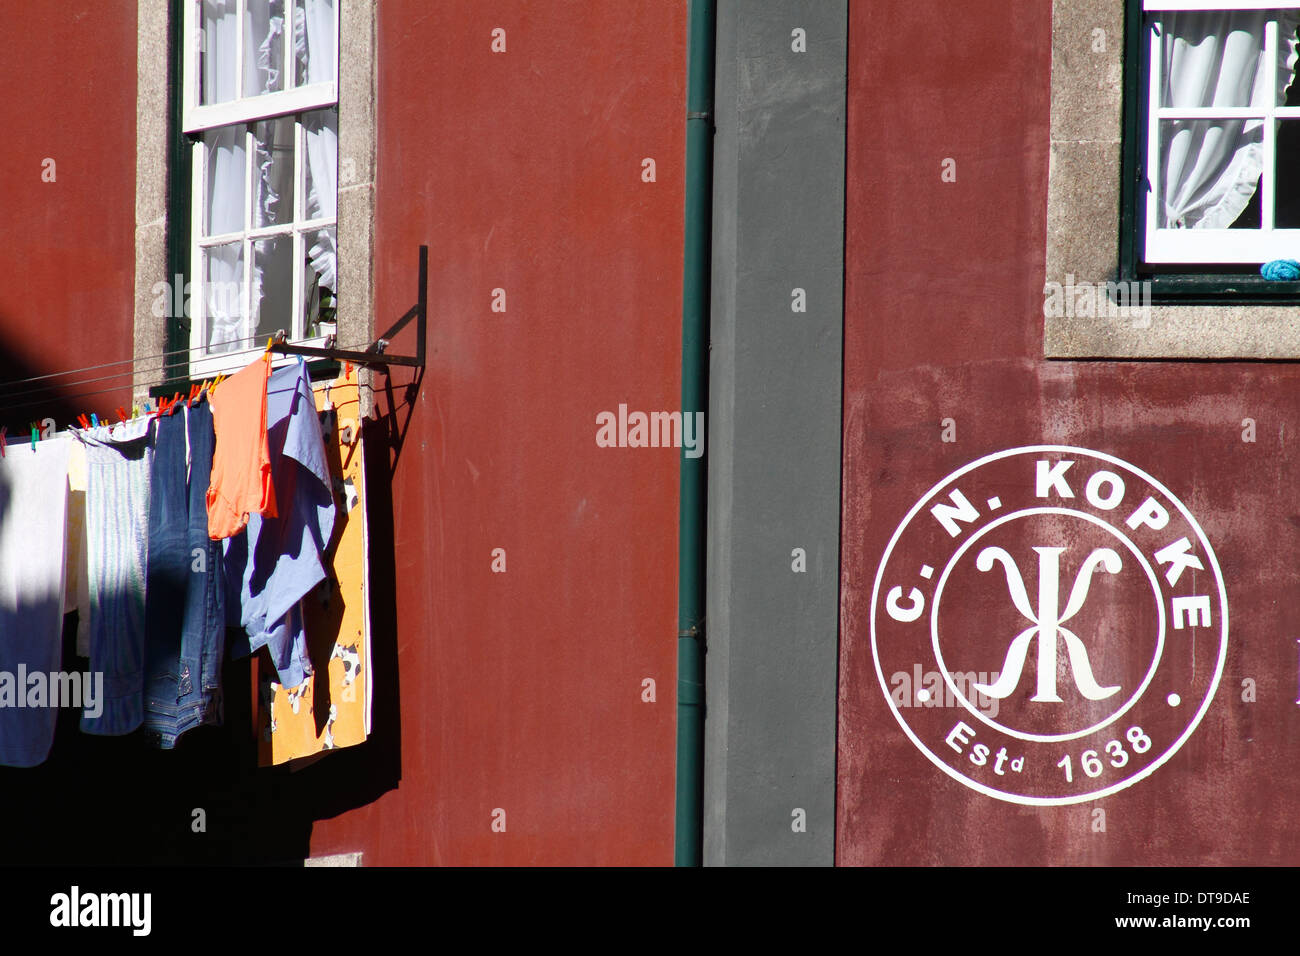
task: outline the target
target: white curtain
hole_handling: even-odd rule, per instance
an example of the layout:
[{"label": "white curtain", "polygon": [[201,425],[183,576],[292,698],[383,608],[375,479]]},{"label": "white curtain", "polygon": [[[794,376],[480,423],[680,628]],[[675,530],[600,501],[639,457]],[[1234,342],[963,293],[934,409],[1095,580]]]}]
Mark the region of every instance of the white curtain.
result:
[{"label": "white curtain", "polygon": [[[206,209],[208,218],[206,236],[241,231],[244,227],[245,140],[243,127],[227,127],[204,134],[207,151]],[[206,249],[203,278],[206,285],[205,299],[208,328],[208,345],[214,351],[225,351],[239,347],[244,336],[243,305],[243,261],[240,242]]]},{"label": "white curtain", "polygon": [[284,29],[283,0],[247,0],[244,41],[244,96],[254,96],[283,89],[283,37]]},{"label": "white curtain", "polygon": [[[236,43],[240,34],[235,0],[203,0],[205,54],[202,59],[202,103],[232,101],[241,91],[247,97],[285,89],[283,50],[285,0],[248,0],[242,34],[244,45],[243,77],[236,76]],[[204,278],[209,285],[207,345],[215,352],[246,346],[250,332],[260,318],[265,268],[273,257],[270,243],[255,244],[251,272],[253,323],[242,313],[243,257],[239,245],[225,245],[205,251]],[[207,236],[245,229],[246,130],[243,125],[206,132],[207,164]],[[292,118],[258,124],[254,144],[254,225],[290,222],[293,208],[293,152],[273,152],[271,145],[293,146]],[[295,79],[298,86],[336,80],[335,0],[293,0]],[[306,177],[305,212],[311,220],[337,217],[337,113],[331,109],[303,115]],[[337,294],[337,245],[334,227],[306,234],[307,255],[315,275],[304,276],[309,296],[319,274],[319,285]],[[265,280],[292,283],[292,276],[276,275]],[[268,128],[287,124],[270,135]]]},{"label": "white curtain", "polygon": [[295,58],[297,66],[296,81],[299,86],[335,80],[335,0],[295,0],[294,35]]},{"label": "white curtain", "polygon": [[203,0],[203,54],[201,58],[201,104],[226,102],[235,99],[238,92],[235,73],[236,46],[238,34],[237,11],[235,0]]},{"label": "white curtain", "polygon": [[[306,214],[312,219],[334,219],[337,214],[337,116],[331,111],[320,111],[304,116],[304,138],[307,155],[308,187],[306,198]],[[308,253],[312,268],[319,277],[319,285],[337,294],[337,253],[335,228],[328,228],[308,235],[309,247]]]},{"label": "white curtain", "polygon": [[[337,214],[337,173],[338,167],[337,114],[332,111],[320,111],[305,115],[303,119],[307,174],[306,214],[312,219],[334,219]],[[295,53],[298,82],[304,85],[335,81],[336,75],[335,0],[295,0]],[[308,235],[308,257],[320,287],[329,289],[337,296],[337,253],[336,230],[331,228]]]},{"label": "white curtain", "polygon": [[[1263,106],[1269,70],[1277,70],[1278,104],[1282,103],[1295,74],[1297,11],[1236,10],[1166,13],[1160,20],[1164,82],[1160,105],[1174,108]],[[1161,228],[1228,228],[1252,200],[1262,171],[1262,121],[1231,120],[1165,121],[1160,130],[1160,159],[1162,175]],[[1282,53],[1278,63],[1268,62],[1264,54],[1266,22],[1277,16]]]},{"label": "white curtain", "polygon": [[205,307],[208,323],[208,344],[210,352],[224,352],[244,347],[243,294],[243,266],[242,243],[236,242],[208,248],[204,253],[206,262],[205,281]]}]

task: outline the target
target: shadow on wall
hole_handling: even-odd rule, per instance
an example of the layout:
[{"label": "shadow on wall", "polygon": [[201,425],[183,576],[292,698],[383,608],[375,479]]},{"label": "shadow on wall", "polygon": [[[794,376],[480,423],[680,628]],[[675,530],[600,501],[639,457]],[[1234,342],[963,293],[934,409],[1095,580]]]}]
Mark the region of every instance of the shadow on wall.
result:
[{"label": "shadow on wall", "polygon": [[[118,738],[81,733],[79,710],[61,709],[49,759],[35,768],[0,767],[0,818],[11,822],[0,850],[0,864],[189,864],[294,863],[309,857],[313,822],[370,802],[399,783],[401,772],[390,467],[382,429],[366,429],[368,514],[370,525],[370,599],[373,679],[372,732],[365,744],[332,752],[302,768],[258,766],[251,659],[227,661],[223,669],[224,725],[200,727],[183,735],[172,751],[157,750],[143,730]],[[3,384],[48,373],[46,369],[22,368],[10,357],[0,357],[0,423],[9,425],[11,435],[34,419],[53,417],[61,430],[88,408],[114,408],[130,398],[128,393],[98,395],[88,404],[79,394],[45,392],[39,405],[12,409],[4,397],[16,393]],[[62,670],[87,672],[89,662],[75,654],[77,614],[64,616]],[[0,522],[4,522],[9,498],[0,484]]]}]

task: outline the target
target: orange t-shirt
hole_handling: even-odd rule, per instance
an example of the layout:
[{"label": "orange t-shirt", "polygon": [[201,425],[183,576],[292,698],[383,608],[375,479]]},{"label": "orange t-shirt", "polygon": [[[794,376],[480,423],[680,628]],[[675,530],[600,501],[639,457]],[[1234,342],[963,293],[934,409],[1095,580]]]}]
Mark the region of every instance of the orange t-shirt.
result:
[{"label": "orange t-shirt", "polygon": [[267,387],[271,369],[269,361],[259,358],[220,385],[219,391],[211,398],[215,443],[210,485],[206,496],[209,538],[216,540],[232,537],[245,527],[249,512],[276,517],[276,504],[272,482],[267,433]]}]

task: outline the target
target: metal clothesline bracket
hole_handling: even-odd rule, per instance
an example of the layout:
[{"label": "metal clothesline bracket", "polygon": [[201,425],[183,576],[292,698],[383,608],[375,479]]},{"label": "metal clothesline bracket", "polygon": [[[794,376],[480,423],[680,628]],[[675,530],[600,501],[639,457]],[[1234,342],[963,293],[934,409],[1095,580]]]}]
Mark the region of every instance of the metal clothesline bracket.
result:
[{"label": "metal clothesline bracket", "polygon": [[[420,245],[419,250],[417,302],[386,331],[362,351],[333,348],[333,336],[327,338],[325,347],[288,344],[286,332],[282,329],[274,335],[270,350],[273,354],[296,355],[345,361],[368,367],[384,367],[393,365],[424,368],[426,363],[426,345],[428,298],[428,245]],[[387,350],[392,338],[414,319],[417,323],[417,342],[415,355],[390,354]]]}]

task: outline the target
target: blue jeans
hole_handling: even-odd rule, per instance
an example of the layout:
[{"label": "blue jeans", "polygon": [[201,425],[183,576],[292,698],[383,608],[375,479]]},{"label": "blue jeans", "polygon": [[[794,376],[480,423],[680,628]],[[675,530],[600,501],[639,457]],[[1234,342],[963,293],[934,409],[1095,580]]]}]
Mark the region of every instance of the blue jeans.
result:
[{"label": "blue jeans", "polygon": [[205,498],[210,478],[214,441],[211,408],[205,404],[158,419],[152,468],[146,613],[146,675],[144,693],[144,725],[164,748],[171,748],[182,734],[197,725],[220,721],[220,679],[225,637],[225,590],[221,543],[209,539]]}]

